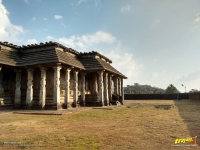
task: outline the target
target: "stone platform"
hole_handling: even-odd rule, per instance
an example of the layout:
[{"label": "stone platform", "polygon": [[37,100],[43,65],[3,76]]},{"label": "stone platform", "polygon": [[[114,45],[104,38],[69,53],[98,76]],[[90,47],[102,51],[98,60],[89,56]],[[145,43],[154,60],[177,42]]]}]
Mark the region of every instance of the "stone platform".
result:
[{"label": "stone platform", "polygon": [[125,105],[120,105],[118,106],[114,105],[116,106],[112,106],[96,107],[85,107],[71,108],[67,109],[55,110],[0,110],[0,115],[3,114],[11,113],[16,114],[23,114],[40,115],[64,115],[78,112],[85,111],[93,109],[111,110],[115,110],[114,109],[126,107]]}]

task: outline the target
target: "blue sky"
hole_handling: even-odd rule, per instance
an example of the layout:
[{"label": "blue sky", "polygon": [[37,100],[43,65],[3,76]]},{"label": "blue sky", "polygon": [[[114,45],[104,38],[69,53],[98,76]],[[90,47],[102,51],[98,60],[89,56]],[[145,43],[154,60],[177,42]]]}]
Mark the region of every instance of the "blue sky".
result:
[{"label": "blue sky", "polygon": [[200,1],[198,0],[131,0],[41,0],[0,0],[0,41],[7,41],[17,45],[21,45],[51,41],[55,41],[79,51],[97,51],[108,57],[114,62],[111,64],[129,78],[125,80],[124,85],[132,85],[135,83],[146,84],[166,89],[169,84],[173,84],[182,92],[186,91],[180,84],[185,84],[187,91],[194,89],[200,90]]}]

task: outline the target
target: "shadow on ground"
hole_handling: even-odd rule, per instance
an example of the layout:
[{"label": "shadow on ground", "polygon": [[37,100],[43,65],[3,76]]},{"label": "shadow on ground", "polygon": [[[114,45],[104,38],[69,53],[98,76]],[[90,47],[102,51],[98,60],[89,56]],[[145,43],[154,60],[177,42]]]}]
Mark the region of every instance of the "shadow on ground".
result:
[{"label": "shadow on ground", "polygon": [[[185,100],[174,100],[174,103],[175,105],[178,109],[178,111],[185,124],[186,125],[191,137],[193,137],[197,136],[196,141],[197,139],[197,144],[200,145],[200,101],[196,100],[192,100],[189,99]],[[184,137],[182,138],[186,138],[188,137]]]}]

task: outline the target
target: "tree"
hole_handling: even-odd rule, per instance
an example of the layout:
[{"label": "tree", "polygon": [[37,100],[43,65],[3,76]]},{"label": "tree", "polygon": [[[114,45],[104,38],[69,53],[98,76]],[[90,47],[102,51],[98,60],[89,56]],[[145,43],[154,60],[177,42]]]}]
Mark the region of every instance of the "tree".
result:
[{"label": "tree", "polygon": [[197,89],[192,89],[188,92],[190,93],[199,92]]},{"label": "tree", "polygon": [[170,84],[166,89],[165,93],[180,93],[177,89],[173,84]]}]

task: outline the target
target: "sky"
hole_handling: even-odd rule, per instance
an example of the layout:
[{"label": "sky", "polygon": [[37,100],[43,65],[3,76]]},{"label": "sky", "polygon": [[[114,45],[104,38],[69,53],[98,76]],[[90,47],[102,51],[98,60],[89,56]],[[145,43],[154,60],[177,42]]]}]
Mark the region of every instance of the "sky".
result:
[{"label": "sky", "polygon": [[193,89],[200,90],[200,1],[198,0],[106,0],[0,0],[0,41],[6,41],[20,46],[30,44],[51,41],[57,42],[81,52],[98,51],[113,61],[111,65],[128,77],[124,82],[124,86],[131,85],[138,83],[142,85],[149,85],[161,88],[166,89],[169,84],[173,84],[181,92],[185,92],[185,87],[187,92]]}]

